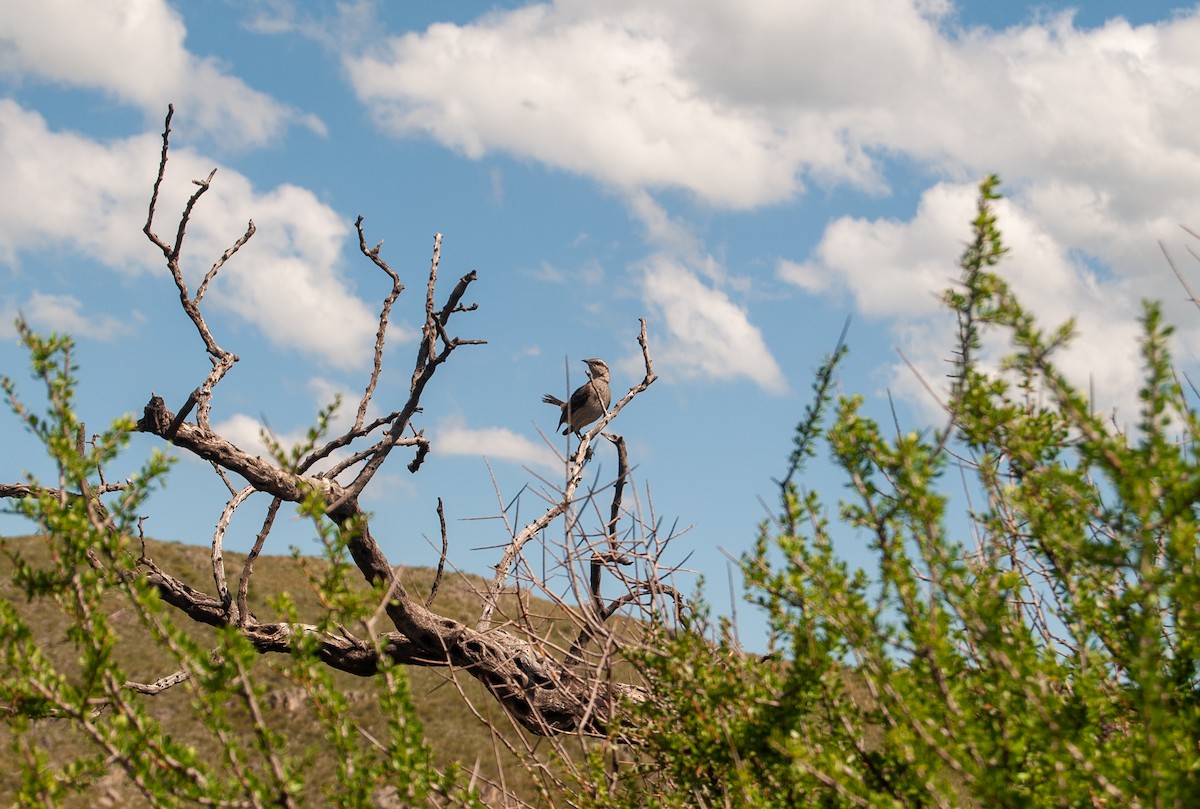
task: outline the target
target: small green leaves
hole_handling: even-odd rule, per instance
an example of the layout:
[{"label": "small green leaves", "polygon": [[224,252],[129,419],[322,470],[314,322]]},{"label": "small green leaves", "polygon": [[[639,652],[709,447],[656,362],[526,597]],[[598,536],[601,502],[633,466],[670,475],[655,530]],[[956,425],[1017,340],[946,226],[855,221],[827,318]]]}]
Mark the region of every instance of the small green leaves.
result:
[{"label": "small green leaves", "polygon": [[[1027,310],[1000,274],[1006,248],[997,222],[998,179],[983,181],[958,283],[942,299],[956,317],[949,427],[939,436],[883,429],[858,395],[831,400],[831,377],[845,349],[841,344],[817,373],[813,401],[797,428],[776,520],[765,523],[743,566],[750,598],[768,612],[776,664],[737,651],[727,634],[710,644],[682,634],[662,643],[662,652],[640,661],[655,687],[656,699],[635,708],[635,738],[644,745],[645,780],[595,805],[902,806],[1188,806],[1200,804],[1196,749],[1200,749],[1200,458],[1200,422],[1178,384],[1160,307],[1147,303],[1143,317],[1141,411],[1135,433],[1123,434],[1104,421],[1056,364],[1056,355],[1073,337],[1071,320],[1047,330]],[[842,475],[834,520],[818,482],[802,489],[803,463],[824,448]],[[981,355],[1007,344],[1009,356],[984,366]]]}]

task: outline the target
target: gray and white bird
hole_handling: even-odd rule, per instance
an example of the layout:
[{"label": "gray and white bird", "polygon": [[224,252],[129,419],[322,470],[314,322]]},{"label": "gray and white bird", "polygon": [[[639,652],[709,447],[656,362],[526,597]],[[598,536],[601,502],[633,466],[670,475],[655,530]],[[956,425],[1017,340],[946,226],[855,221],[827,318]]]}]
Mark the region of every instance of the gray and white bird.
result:
[{"label": "gray and white bird", "polygon": [[604,416],[611,402],[610,375],[608,367],[604,360],[596,358],[582,360],[588,367],[589,381],[575,390],[566,402],[551,394],[547,394],[542,398],[543,402],[561,407],[561,413],[558,426],[563,427],[562,436],[572,431],[578,436],[583,428]]}]

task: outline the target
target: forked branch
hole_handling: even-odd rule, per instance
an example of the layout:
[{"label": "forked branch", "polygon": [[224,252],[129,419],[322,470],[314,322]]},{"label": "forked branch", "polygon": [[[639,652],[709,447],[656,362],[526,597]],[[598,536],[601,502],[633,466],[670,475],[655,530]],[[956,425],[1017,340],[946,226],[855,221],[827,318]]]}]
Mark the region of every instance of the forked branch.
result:
[{"label": "forked branch", "polygon": [[497,601],[503,591],[510,574],[525,545],[544,530],[558,517],[568,512],[574,500],[576,491],[582,482],[586,458],[590,457],[592,443],[627,404],[651,385],[657,378],[653,371],[648,341],[646,322],[642,318],[638,338],[643,357],[645,373],[643,379],[629,390],[581,439],[568,467],[568,478],[559,498],[511,539],[495,569],[495,573],[484,598],[481,614],[476,626],[479,631],[486,631],[490,628]]}]

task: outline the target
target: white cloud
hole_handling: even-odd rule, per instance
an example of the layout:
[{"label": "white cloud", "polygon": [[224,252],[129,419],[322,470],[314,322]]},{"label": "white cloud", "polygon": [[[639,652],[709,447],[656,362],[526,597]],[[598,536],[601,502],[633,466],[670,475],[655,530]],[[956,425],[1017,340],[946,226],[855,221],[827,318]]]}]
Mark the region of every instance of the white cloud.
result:
[{"label": "white cloud", "polygon": [[957,275],[955,262],[967,237],[976,191],[972,185],[937,184],[922,196],[916,215],[909,221],[841,217],[828,225],[809,262],[781,273],[782,277],[803,287],[821,279],[827,286],[834,283],[845,286],[853,294],[857,310],[874,317],[901,317],[929,315],[940,307],[937,297]]},{"label": "white cloud", "polygon": [[653,4],[622,0],[602,4],[561,1],[490,14],[466,25],[440,24],[388,40],[366,55],[350,50],[345,57],[356,92],[387,129],[402,134],[424,133],[473,157],[497,151],[528,157],[630,192],[677,187],[719,207],[757,207],[799,194],[803,177],[886,192],[883,162],[899,155],[958,179],[999,172],[1013,188],[1065,187],[1103,203],[1103,217],[1083,221],[1076,210],[1041,209],[1051,231],[1073,224],[1078,246],[1116,252],[1113,259],[1140,257],[1148,227],[1160,236],[1162,221],[1200,221],[1200,149],[1192,134],[1200,128],[1200,70],[1193,45],[1200,40],[1200,7],[1155,25],[1133,27],[1118,18],[1097,29],[1080,30],[1065,13],[1001,31],[954,29],[946,2],[884,0],[740,3],[733,0],[674,0]]},{"label": "white cloud", "polygon": [[[592,178],[622,193],[656,251],[642,269],[643,296],[667,319],[668,353],[686,369],[723,378],[748,377],[771,389],[783,383],[748,314],[728,298],[736,283],[693,237],[650,202],[649,191],[678,188],[715,207],[753,208],[794,198],[812,181],[885,193],[895,157],[949,182],[931,188],[911,221],[838,219],[829,226],[814,256],[780,260],[775,273],[811,293],[850,292],[861,311],[883,319],[930,317],[937,310],[937,294],[953,276],[969,219],[957,211],[975,192],[959,182],[998,171],[1024,217],[1008,221],[1006,233],[1030,264],[1010,267],[1043,315],[1057,320],[1076,312],[1085,335],[1072,352],[1081,371],[1089,354],[1112,390],[1136,384],[1121,339],[1127,339],[1140,296],[1180,298],[1157,253],[1156,239],[1177,237],[1176,223],[1200,224],[1200,61],[1200,5],[1159,22],[1135,27],[1118,18],[1092,30],[1077,28],[1069,12],[1002,29],[959,29],[947,0],[767,0],[749,5],[735,0],[665,0],[661,3],[559,1],[491,13],[465,25],[438,24],[344,56],[356,92],[387,130],[400,135],[425,135],[471,156],[505,152]],[[1109,269],[1096,278],[1084,260],[1103,259]]]},{"label": "white cloud", "polygon": [[626,189],[679,185],[715,202],[741,206],[789,196],[797,187],[793,171],[781,170],[781,152],[791,152],[769,121],[754,111],[706,98],[678,68],[678,55],[651,13],[635,9],[616,10],[604,4],[593,12],[561,5],[535,5],[487,16],[470,25],[436,24],[423,33],[392,38],[372,53],[349,52],[345,60],[356,92],[384,127],[398,134],[426,133],[474,158],[499,149]]},{"label": "white cloud", "polygon": [[[654,357],[662,374],[668,377],[705,377],[723,380],[747,378],[768,391],[779,393],[786,389],[786,381],[760,330],[751,321],[747,311],[733,302],[726,290],[745,290],[749,285],[747,279],[731,276],[723,265],[704,249],[703,243],[683,223],[672,217],[646,193],[636,193],[627,200],[630,211],[642,228],[644,238],[654,251],[633,267],[645,303],[659,315],[651,318],[656,332],[659,324],[666,326],[666,339],[656,333],[652,339]],[[627,358],[622,364],[631,374],[640,374],[644,368],[641,356]]]},{"label": "white cloud", "polygon": [[157,161],[152,135],[102,143],[72,133],[52,133],[38,114],[24,110],[13,100],[0,99],[0,184],[6,191],[0,195],[0,260],[14,264],[20,249],[38,249],[66,242],[112,266],[146,269],[154,256],[140,231]]},{"label": "white cloud", "polygon": [[254,4],[244,25],[247,29],[258,33],[277,35],[297,33],[330,49],[343,51],[361,47],[370,33],[380,27],[378,0],[339,0],[331,10],[318,3],[297,3],[292,0],[260,0]]},{"label": "white cloud", "polygon": [[[768,391],[781,392],[786,389],[786,382],[759,329],[751,323],[746,311],[732,302],[724,292],[706,285],[691,271],[663,253],[647,258],[641,268],[641,285],[644,299],[660,316],[651,320],[666,327],[666,340],[656,334],[653,338],[654,358],[659,374],[669,377],[703,376],[726,381],[746,378]],[[638,358],[636,368],[642,367]]]},{"label": "white cloud", "polygon": [[[45,294],[35,291],[20,308],[21,313],[33,328],[40,330],[50,330],[68,334],[76,338],[84,337],[106,341],[111,341],[130,332],[132,328],[128,315],[124,318],[102,313],[90,314],[84,311],[84,304],[74,296]],[[135,313],[132,319],[138,319]]]},{"label": "white cloud", "polygon": [[[184,45],[186,30],[179,13],[162,0],[119,0],[115,2],[81,3],[70,0],[13,0],[0,5],[0,69],[15,76],[32,76],[74,86],[98,89],[142,110],[150,118],[161,118],[169,102],[175,102],[180,110],[180,123],[218,135],[225,146],[260,145],[275,137],[287,123],[301,118],[296,112],[230,74],[217,60],[191,54]],[[303,121],[318,132],[324,131],[320,122],[308,115]]]},{"label": "white cloud", "polygon": [[810,293],[821,293],[831,289],[834,279],[830,278],[825,269],[818,264],[810,262],[799,262],[787,259],[778,259],[776,265],[776,274],[782,279]]},{"label": "white cloud", "polygon": [[243,413],[236,413],[213,424],[213,431],[247,453],[263,458],[272,457],[262,436],[265,430],[284,448],[292,446],[303,436],[299,431],[289,434],[277,434],[267,430],[266,425],[260,420]]},{"label": "white cloud", "polygon": [[604,281],[605,271],[600,261],[594,258],[589,258],[574,266],[562,267],[554,265],[543,259],[537,268],[523,270],[522,272],[529,277],[544,282],[559,284],[569,284],[579,286],[595,287]]},{"label": "white cloud", "polygon": [[479,457],[545,468],[557,468],[562,465],[553,452],[543,442],[535,442],[506,428],[470,428],[459,418],[446,418],[441,421],[433,432],[432,442],[433,450],[437,454]]},{"label": "white cloud", "polygon": [[[341,252],[348,242],[349,228],[339,215],[307,190],[286,185],[261,193],[241,174],[223,167],[195,210],[188,229],[184,253],[185,270],[192,291],[214,261],[244,232],[248,220],[254,218],[258,233],[222,269],[205,302],[219,310],[231,312],[261,330],[271,342],[341,365],[358,365],[368,356],[376,325],[375,316],[353,292],[341,272]],[[42,117],[0,98],[0,218],[0,261],[19,265],[21,254],[53,245],[64,251],[75,251],[126,274],[156,273],[163,284],[171,284],[161,255],[141,233],[161,146],[161,138],[150,134],[105,142],[48,129]],[[190,180],[207,176],[214,162],[186,148],[173,148],[156,216],[155,231],[170,240],[187,196],[195,189]]]},{"label": "white cloud", "polygon": [[[972,185],[940,184],[926,191],[912,220],[842,218],[830,224],[798,280],[781,270],[780,277],[803,284],[807,278],[837,279],[854,298],[856,308],[890,324],[898,348],[918,367],[925,383],[914,378],[905,364],[897,363],[887,384],[926,406],[934,405],[923,388],[928,383],[944,395],[946,367],[954,331],[936,299],[958,277],[957,259],[968,236],[978,190]],[[1082,389],[1094,388],[1098,406],[1128,413],[1135,405],[1133,392],[1138,373],[1139,291],[1119,276],[1100,276],[1072,255],[1016,200],[1002,200],[996,206],[999,226],[1010,252],[997,268],[1044,327],[1051,329],[1075,316],[1078,336],[1059,357],[1060,366]],[[991,344],[984,363],[995,363],[1008,346]]]}]

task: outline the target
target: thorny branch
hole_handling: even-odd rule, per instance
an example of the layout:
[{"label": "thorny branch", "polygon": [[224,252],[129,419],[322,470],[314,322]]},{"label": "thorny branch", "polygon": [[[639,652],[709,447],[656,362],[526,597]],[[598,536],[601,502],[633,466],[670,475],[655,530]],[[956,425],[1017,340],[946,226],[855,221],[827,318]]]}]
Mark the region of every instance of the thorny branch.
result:
[{"label": "thorny branch", "polygon": [[485,596],[482,611],[476,627],[480,631],[485,631],[490,627],[497,600],[514,565],[525,545],[552,523],[555,519],[569,510],[574,500],[575,493],[582,481],[586,457],[590,454],[591,443],[633,398],[648,388],[657,378],[653,371],[649,348],[646,323],[644,319],[640,321],[638,340],[643,355],[645,374],[642,380],[628,391],[582,438],[569,462],[567,481],[560,498],[521,531],[513,537],[496,568],[496,572]]}]

